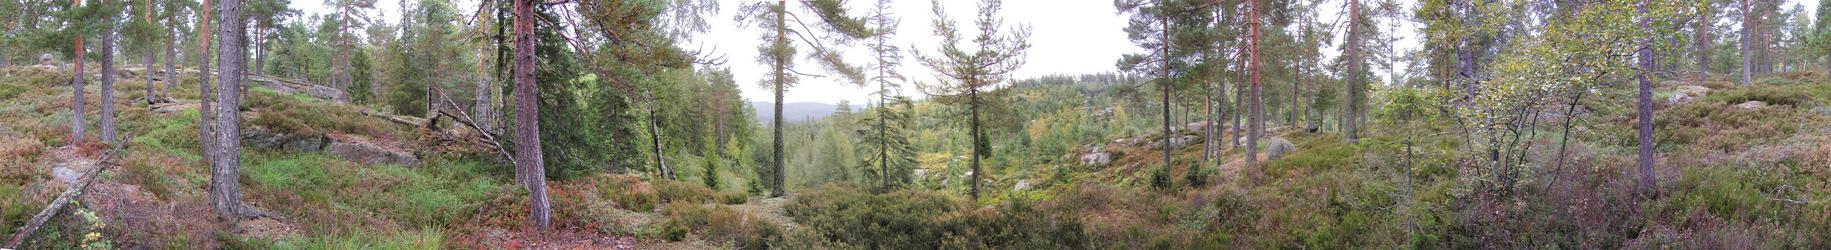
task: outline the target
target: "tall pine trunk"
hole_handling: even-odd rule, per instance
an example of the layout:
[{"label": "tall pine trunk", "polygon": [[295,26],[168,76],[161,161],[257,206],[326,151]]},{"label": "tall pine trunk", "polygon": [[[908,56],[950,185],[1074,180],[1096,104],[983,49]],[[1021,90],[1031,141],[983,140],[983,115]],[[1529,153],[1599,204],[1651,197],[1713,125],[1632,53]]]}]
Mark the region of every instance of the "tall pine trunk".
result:
[{"label": "tall pine trunk", "polygon": [[268,36],[266,33],[266,28],[264,27],[257,28],[255,32],[251,32],[254,34],[254,44],[256,48],[251,74],[262,75],[266,75],[265,66],[265,58],[269,50]]},{"label": "tall pine trunk", "polygon": [[1247,116],[1248,103],[1245,99],[1247,84],[1244,78],[1247,63],[1241,62],[1239,71],[1234,76],[1236,80],[1233,85],[1234,89],[1234,100],[1232,106],[1234,112],[1232,120],[1232,127],[1233,132],[1229,137],[1231,147],[1238,149],[1241,145],[1241,141],[1244,137],[1245,129],[1241,121]]},{"label": "tall pine trunk", "polygon": [[104,33],[101,48],[101,70],[99,91],[100,97],[98,104],[100,109],[99,128],[100,138],[103,143],[114,143],[116,132],[114,126],[114,95],[113,86],[115,78],[114,47],[116,40],[117,30],[111,29]]},{"label": "tall pine trunk", "polygon": [[1638,77],[1638,100],[1637,107],[1638,111],[1639,169],[1641,173],[1641,186],[1650,192],[1656,189],[1655,176],[1653,168],[1654,162],[1654,147],[1652,121],[1652,87],[1649,77],[1654,63],[1652,51],[1652,39],[1654,35],[1650,26],[1650,18],[1647,14],[1648,0],[1640,0],[1639,11],[1641,15],[1640,26],[1646,34],[1642,41],[1642,45],[1638,52],[1639,63],[1642,70]]},{"label": "tall pine trunk", "polygon": [[539,129],[535,71],[536,63],[534,42],[535,14],[533,0],[516,0],[514,4],[515,9],[514,32],[514,72],[516,108],[516,137],[517,170],[524,186],[530,194],[530,218],[536,227],[544,231],[550,228],[550,208],[546,190],[546,181]]},{"label": "tall pine trunk", "polygon": [[[1171,128],[1172,124],[1170,94],[1171,90],[1170,47],[1171,42],[1169,38],[1170,28],[1167,15],[1160,18],[1160,23],[1162,28],[1161,37],[1163,43],[1161,47],[1162,53],[1162,65],[1160,69],[1162,73],[1159,82],[1162,94],[1162,103],[1163,119],[1162,134],[1164,139],[1163,152],[1164,167],[1162,171],[1167,174],[1173,164],[1172,153],[1174,146],[1173,140],[1177,138],[1172,132]],[[1160,4],[1159,8],[1168,8]]]},{"label": "tall pine trunk", "polygon": [[143,71],[142,71],[145,87],[143,98],[150,104],[156,101],[154,89],[154,77],[155,72],[153,64],[157,54],[157,50],[150,47],[151,45],[143,51],[141,63]]},{"label": "tall pine trunk", "polygon": [[[770,197],[782,197],[785,193],[785,168],[783,132],[783,103],[786,84],[785,79],[786,75],[785,68],[788,59],[777,55],[773,67],[775,72],[773,76],[775,97],[773,127],[773,169],[770,182],[772,186]],[[776,8],[776,32],[775,43],[779,46],[786,46],[786,0],[778,0]]]},{"label": "tall pine trunk", "polygon": [[159,97],[169,97],[169,89],[178,82],[175,64],[178,59],[176,50],[177,31],[175,23],[177,15],[171,15],[167,20],[166,29],[167,27],[167,38],[165,42],[165,54],[163,80],[159,88]]},{"label": "tall pine trunk", "polygon": [[1359,38],[1360,38],[1359,0],[1349,0],[1349,25],[1344,55],[1347,65],[1347,71],[1345,75],[1347,86],[1348,97],[1345,117],[1342,121],[1346,131],[1345,136],[1349,143],[1357,143],[1359,139],[1359,126],[1362,93],[1364,85],[1362,81]]},{"label": "tall pine trunk", "polygon": [[[219,106],[214,110],[216,133],[212,143],[216,145],[207,152],[211,156],[210,200],[218,215],[231,223],[249,215],[249,211],[242,205],[239,187],[239,123],[242,117],[238,108],[241,101],[241,84],[245,66],[244,62],[246,39],[246,31],[245,18],[223,18],[216,33],[219,45],[217,53],[217,65],[221,65],[221,70],[216,76],[218,83],[215,93]],[[217,6],[223,17],[241,17],[242,0],[221,0]]]},{"label": "tall pine trunk", "polygon": [[1746,86],[1752,84],[1752,68],[1751,64],[1752,60],[1751,49],[1753,39],[1750,33],[1754,30],[1751,25],[1750,0],[1741,0],[1742,13],[1742,20],[1741,24],[1743,33],[1739,35],[1741,40],[1740,48],[1743,60],[1741,65],[1742,75],[1741,85]]},{"label": "tall pine trunk", "polygon": [[492,98],[494,92],[492,87],[485,58],[487,54],[484,49],[480,46],[478,55],[477,80],[475,87],[475,95],[473,109],[473,116],[474,122],[484,127],[486,133],[496,133],[494,111]]},{"label": "tall pine trunk", "polygon": [[[215,146],[216,130],[214,124],[216,113],[213,108],[210,61],[209,62],[211,40],[210,21],[211,7],[200,7],[199,12],[199,23],[196,27],[199,40],[197,79],[199,83],[200,120],[200,146],[205,153],[210,152]],[[215,159],[207,156],[203,158],[206,163],[214,166]],[[203,0],[202,6],[212,6],[210,0]]]},{"label": "tall pine trunk", "polygon": [[1709,9],[1711,5],[1707,4],[1701,12],[1702,16],[1695,30],[1695,39],[1694,46],[1697,63],[1696,82],[1702,82],[1707,78],[1708,74],[1709,55],[1708,50],[1711,44],[1709,33],[1711,26],[1714,20],[1712,16],[1713,10]]},{"label": "tall pine trunk", "polygon": [[1261,7],[1258,0],[1248,0],[1252,3],[1248,21],[1249,31],[1249,39],[1248,43],[1250,84],[1249,97],[1251,102],[1248,112],[1250,118],[1246,141],[1246,157],[1245,162],[1247,166],[1256,168],[1258,160],[1258,143],[1263,127],[1263,102],[1260,69],[1259,44],[1261,22],[1258,16]]},{"label": "tall pine trunk", "polygon": [[[84,72],[84,60],[85,54],[84,37],[80,34],[74,38],[73,75],[73,96],[72,135],[68,143],[71,145],[80,145],[84,139],[84,125],[85,97],[84,88],[86,75]],[[81,5],[81,0],[73,0],[76,7]]]},{"label": "tall pine trunk", "polygon": [[978,94],[977,83],[967,83],[969,99],[970,125],[969,133],[973,143],[971,155],[971,175],[969,195],[973,201],[977,201],[979,197],[981,179],[984,174],[981,167],[981,158],[986,148],[982,146],[985,142],[981,131],[980,108],[980,100]]}]

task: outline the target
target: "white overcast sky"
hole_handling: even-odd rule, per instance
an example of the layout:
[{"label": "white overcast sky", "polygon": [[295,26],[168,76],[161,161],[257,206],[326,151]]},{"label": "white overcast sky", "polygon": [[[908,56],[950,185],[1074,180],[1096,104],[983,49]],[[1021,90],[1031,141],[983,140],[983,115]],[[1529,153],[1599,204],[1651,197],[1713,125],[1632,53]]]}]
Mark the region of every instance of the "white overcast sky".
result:
[{"label": "white overcast sky", "polygon": [[[1074,75],[1115,71],[1115,62],[1124,54],[1145,51],[1128,41],[1123,30],[1128,17],[1117,14],[1111,0],[1007,0],[1002,15],[1008,25],[1027,24],[1034,28],[1026,65],[1014,74],[1019,78],[1058,74]],[[755,27],[739,28],[734,19],[737,9],[751,0],[719,0],[721,12],[708,20],[714,28],[681,45],[688,48],[714,49],[722,55],[744,90],[743,97],[751,101],[773,101],[773,93],[757,84],[767,74],[768,66],[755,62],[760,31]],[[933,82],[936,76],[913,60],[910,50],[932,51],[939,40],[931,34],[931,2],[927,0],[896,0],[893,12],[902,19],[892,43],[905,48],[904,74],[912,79]],[[788,102],[812,102],[835,103],[845,99],[860,107],[868,98],[868,89],[842,84],[832,79],[804,77],[799,85],[789,89],[785,97]],[[977,0],[940,0],[950,15],[966,27],[972,25],[971,19],[977,12]],[[1397,33],[1401,40],[1396,47],[1401,51],[1418,49],[1416,24],[1408,22],[1401,24]],[[400,1],[380,0],[374,17],[393,23],[400,22]],[[291,7],[309,15],[332,11],[320,0],[292,0]],[[1342,0],[1326,0],[1318,17],[1319,21],[1338,20]],[[876,1],[869,0],[848,1],[854,16],[866,13]],[[1785,7],[1800,5],[1807,16],[1811,16],[1818,2],[1814,0],[1787,0]],[[854,48],[847,55],[854,64],[863,65],[869,59],[862,49]],[[477,0],[452,0],[467,13],[473,13]],[[821,72],[815,62],[800,63],[804,72]],[[910,84],[905,84],[905,95],[920,97]],[[1322,50],[1326,57],[1333,57],[1337,52],[1331,47]],[[1415,7],[1415,1],[1401,0],[1406,9]],[[1386,69],[1375,69],[1377,74],[1386,75]],[[794,0],[790,7],[800,8]]]}]

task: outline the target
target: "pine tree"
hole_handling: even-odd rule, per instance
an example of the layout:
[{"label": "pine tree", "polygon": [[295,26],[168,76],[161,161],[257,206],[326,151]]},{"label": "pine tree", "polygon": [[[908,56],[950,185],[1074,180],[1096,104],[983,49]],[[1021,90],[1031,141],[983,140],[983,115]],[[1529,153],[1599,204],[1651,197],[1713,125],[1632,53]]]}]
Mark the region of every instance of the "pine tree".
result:
[{"label": "pine tree", "polygon": [[[976,200],[979,198],[980,181],[985,173],[981,167],[981,159],[989,155],[991,150],[982,125],[982,114],[986,100],[993,98],[986,92],[1009,80],[1009,74],[1024,65],[1025,53],[1031,45],[1028,41],[1031,31],[1028,25],[1005,26],[999,14],[1002,8],[1002,0],[982,0],[979,5],[977,34],[962,34],[959,27],[945,12],[944,8],[936,1],[932,10],[937,18],[945,20],[934,22],[935,34],[943,40],[935,52],[925,53],[918,50],[915,56],[921,64],[947,80],[931,85],[918,83],[918,88],[932,96],[961,97],[967,103],[969,115],[969,136],[972,142],[969,196]],[[976,47],[963,47],[962,40],[971,40]]]},{"label": "pine tree", "polygon": [[[209,183],[209,199],[218,216],[231,224],[243,218],[248,218],[258,215],[255,211],[242,204],[239,177],[240,153],[240,144],[239,124],[242,120],[240,111],[242,80],[244,72],[246,21],[240,18],[224,18],[217,30],[217,42],[222,45],[217,52],[217,64],[221,66],[221,72],[216,76],[218,83],[215,97],[220,105],[218,109],[209,111],[214,113],[215,119],[216,136],[211,142],[216,144],[206,152],[211,159],[211,177]],[[222,0],[215,6],[224,17],[241,17],[242,0]]]},{"label": "pine tree", "polygon": [[[852,66],[845,62],[837,49],[823,42],[838,42],[869,37],[879,32],[870,28],[865,19],[848,16],[842,2],[837,0],[807,0],[799,1],[807,9],[817,15],[816,24],[804,23],[809,18],[791,17],[787,0],[778,0],[773,3],[761,2],[746,5],[740,10],[739,23],[757,24],[765,33],[762,38],[771,42],[758,48],[761,52],[756,61],[771,66],[772,73],[766,78],[767,87],[774,91],[774,117],[772,126],[774,131],[773,154],[774,161],[768,183],[772,184],[771,197],[784,196],[785,163],[782,134],[784,119],[782,115],[784,92],[798,81],[797,75],[807,75],[795,70],[794,58],[798,52],[798,48],[804,46],[813,50],[809,57],[820,62],[826,71],[838,74],[847,82],[861,85],[865,82],[863,69]],[[816,40],[809,37],[828,37],[838,40]],[[836,34],[830,37],[819,34],[822,30]],[[821,30],[802,30],[806,27],[820,27]]]}]

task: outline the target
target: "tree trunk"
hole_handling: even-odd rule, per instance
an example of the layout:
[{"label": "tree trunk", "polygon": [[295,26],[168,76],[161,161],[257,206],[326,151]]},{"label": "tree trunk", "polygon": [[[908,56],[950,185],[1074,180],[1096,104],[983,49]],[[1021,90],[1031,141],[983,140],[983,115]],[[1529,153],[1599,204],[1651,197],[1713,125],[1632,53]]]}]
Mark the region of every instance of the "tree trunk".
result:
[{"label": "tree trunk", "polygon": [[651,102],[648,108],[648,128],[651,136],[652,150],[661,173],[664,178],[671,180],[677,180],[676,171],[668,166],[664,152],[662,143],[660,140],[661,136],[659,131],[656,117],[658,114],[651,98]]},{"label": "tree trunk", "polygon": [[1348,143],[1357,143],[1359,139],[1359,119],[1362,94],[1361,65],[1359,42],[1360,36],[1359,21],[1359,0],[1349,0],[1349,24],[1344,56],[1347,66],[1347,71],[1344,75],[1346,79],[1348,96],[1346,112],[1343,121],[1346,132],[1345,136]]},{"label": "tree trunk", "polygon": [[1263,125],[1263,99],[1261,95],[1261,83],[1259,49],[1260,28],[1261,24],[1258,16],[1260,9],[1259,1],[1251,1],[1248,24],[1249,32],[1248,48],[1249,58],[1248,72],[1250,76],[1250,103],[1248,112],[1250,118],[1246,141],[1246,154],[1245,162],[1248,167],[1257,167],[1257,145]]},{"label": "tree trunk", "polygon": [[216,136],[213,141],[216,146],[206,152],[211,155],[210,200],[219,217],[232,224],[239,219],[249,217],[249,211],[242,205],[239,184],[239,124],[241,117],[239,106],[241,97],[240,88],[245,65],[245,19],[233,17],[241,17],[242,0],[222,0],[217,5],[222,17],[231,17],[222,19],[217,33],[219,46],[217,53],[217,64],[221,66],[221,71],[216,74],[218,83],[215,93],[220,106],[215,110]]},{"label": "tree trunk", "polygon": [[142,71],[145,87],[143,98],[150,104],[156,101],[154,89],[154,76],[155,72],[153,64],[157,54],[157,50],[149,47],[142,54]]},{"label": "tree trunk", "polygon": [[1654,147],[1652,121],[1653,117],[1652,110],[1652,86],[1649,77],[1651,68],[1654,63],[1652,52],[1652,39],[1654,35],[1650,26],[1650,18],[1646,16],[1648,0],[1640,0],[1639,11],[1642,15],[1640,25],[1647,37],[1643,38],[1642,45],[1638,52],[1639,63],[1643,70],[1638,76],[1639,86],[1638,109],[1639,169],[1641,173],[1641,186],[1650,192],[1656,190],[1655,175],[1653,168],[1654,160]]},{"label": "tree trunk", "polygon": [[[73,97],[72,135],[68,143],[71,145],[80,145],[84,139],[84,120],[85,103],[84,82],[86,77],[84,63],[85,49],[83,36],[79,35],[74,38],[74,52],[73,61],[74,67],[73,76]],[[81,5],[81,0],[73,0],[76,7]]]},{"label": "tree trunk", "polygon": [[164,97],[169,97],[169,89],[178,82],[175,64],[178,59],[176,55],[176,42],[177,38],[176,19],[177,15],[173,15],[167,19],[167,38],[165,45],[165,58],[164,62],[165,68],[164,75],[164,79],[159,89],[159,96]]},{"label": "tree trunk", "polygon": [[1711,44],[1709,33],[1711,26],[1714,20],[1712,17],[1713,12],[1708,3],[1701,12],[1702,16],[1695,30],[1695,38],[1694,47],[1697,59],[1697,75],[1695,81],[1700,83],[1706,79],[1708,75],[1709,54],[1708,50]]},{"label": "tree trunk", "polygon": [[[887,114],[891,108],[889,104],[887,81],[885,77],[886,71],[882,61],[877,68],[878,70],[879,89],[878,93],[879,97],[877,112],[878,117],[877,122],[879,149],[878,161],[880,169],[879,176],[880,188],[886,190],[890,187],[890,175],[887,164],[890,141],[887,136]],[[885,46],[885,35],[877,38],[879,48]],[[719,126],[721,129],[726,126],[721,123]],[[725,117],[722,113],[718,117]],[[885,25],[879,24],[880,28]],[[721,133],[720,138],[724,137]],[[878,59],[882,60],[882,56]]]},{"label": "tree trunk", "polygon": [[971,162],[971,176],[969,194],[973,201],[978,201],[980,191],[980,184],[983,174],[981,164],[981,158],[984,147],[980,145],[985,143],[980,131],[980,106],[977,86],[972,83],[967,83],[968,87],[969,97],[970,126],[969,131],[972,143]]},{"label": "tree trunk", "polygon": [[494,110],[492,98],[494,93],[488,71],[487,64],[485,61],[486,54],[483,48],[479,48],[477,83],[475,87],[475,99],[473,107],[474,119],[478,119],[477,123],[487,126],[485,133],[496,133],[496,128],[490,125],[495,124]]},{"label": "tree trunk", "polygon": [[1741,3],[1743,12],[1741,25],[1743,33],[1740,36],[1741,41],[1740,48],[1743,60],[1741,65],[1742,75],[1741,85],[1746,86],[1752,84],[1752,66],[1751,68],[1752,57],[1750,49],[1753,40],[1750,33],[1753,31],[1751,24],[1749,0],[1742,0]]},{"label": "tree trunk", "polygon": [[[1172,153],[1174,146],[1172,142],[1177,136],[1173,135],[1171,129],[1172,124],[1170,94],[1171,90],[1170,47],[1171,42],[1169,39],[1170,28],[1167,15],[1160,17],[1160,23],[1162,28],[1161,37],[1163,43],[1161,47],[1162,53],[1162,65],[1160,69],[1162,73],[1159,82],[1162,94],[1162,103],[1163,119],[1162,133],[1164,142],[1163,147],[1163,153],[1164,167],[1163,171],[1168,172],[1173,164]],[[1163,5],[1158,8],[1168,8]]]},{"label": "tree trunk", "polygon": [[115,78],[114,52],[117,30],[111,29],[109,31],[105,31],[101,46],[101,70],[99,91],[100,97],[98,104],[100,109],[99,128],[100,138],[103,143],[115,143],[114,112],[114,96],[113,85]]},{"label": "tree trunk", "polygon": [[269,50],[268,36],[266,33],[266,27],[260,27],[254,33],[254,42],[256,49],[254,59],[252,66],[253,70],[250,74],[262,75],[266,75],[265,66],[265,58]]},{"label": "tree trunk", "polygon": [[534,41],[535,15],[533,0],[515,0],[514,36],[514,72],[516,108],[516,131],[518,162],[517,170],[523,178],[524,185],[531,195],[530,207],[531,219],[537,228],[544,231],[550,228],[550,207],[547,196],[541,140],[539,136],[538,112],[535,75],[536,63]]},{"label": "tree trunk", "polygon": [[[215,146],[213,142],[216,138],[215,119],[216,114],[213,108],[210,62],[209,60],[211,40],[210,21],[210,13],[213,8],[204,7],[198,8],[199,25],[196,26],[199,40],[198,61],[198,72],[197,77],[199,84],[200,119],[202,120],[199,124],[200,134],[200,146],[207,155]],[[212,157],[201,157],[205,163],[214,166]],[[211,6],[211,0],[203,0],[202,6]]]},{"label": "tree trunk", "polygon": [[[770,197],[782,197],[785,192],[785,168],[783,132],[783,106],[785,87],[785,67],[787,58],[777,57],[773,66],[775,71],[773,76],[775,97],[773,127],[773,156],[774,170],[771,174],[771,184],[774,184],[771,191]],[[786,45],[786,0],[778,0],[776,12],[777,17],[775,45]]]},{"label": "tree trunk", "polygon": [[1245,98],[1247,92],[1244,79],[1237,78],[1243,78],[1247,69],[1247,63],[1240,63],[1239,73],[1235,75],[1236,79],[1234,86],[1234,101],[1232,105],[1234,112],[1232,122],[1232,128],[1233,132],[1229,137],[1231,147],[1238,149],[1241,145],[1241,140],[1245,133],[1242,121],[1247,115],[1247,110],[1249,105]]}]

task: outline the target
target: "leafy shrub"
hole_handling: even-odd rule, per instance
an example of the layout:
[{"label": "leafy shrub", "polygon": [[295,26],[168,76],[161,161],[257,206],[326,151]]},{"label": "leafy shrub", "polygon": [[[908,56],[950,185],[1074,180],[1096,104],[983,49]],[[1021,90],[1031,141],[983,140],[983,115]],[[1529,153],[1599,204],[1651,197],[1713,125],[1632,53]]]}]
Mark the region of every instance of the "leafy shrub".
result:
[{"label": "leafy shrub", "polygon": [[669,180],[656,180],[651,183],[655,187],[657,197],[660,202],[667,203],[677,202],[710,203],[714,202],[726,204],[737,204],[744,203],[748,197],[741,193],[717,191],[707,187],[685,182]]},{"label": "leafy shrub", "polygon": [[751,215],[738,212],[727,206],[714,204],[706,205],[683,202],[674,202],[668,204],[663,210],[668,219],[661,227],[664,238],[675,241],[684,240],[687,232],[694,232],[712,242],[730,243],[741,249],[764,249],[768,247],[768,242],[782,240],[782,231],[779,226]]},{"label": "leafy shrub", "polygon": [[35,139],[0,135],[0,184],[15,183],[26,183],[38,175],[37,168],[33,167],[39,157],[43,152],[44,144]]},{"label": "leafy shrub", "polygon": [[1795,106],[1811,99],[1809,92],[1804,91],[1799,87],[1775,86],[1760,86],[1756,87],[1748,87],[1723,91],[1706,96],[1705,99],[1709,101],[1729,105],[1733,105],[1751,101],[1761,101],[1771,105],[1778,105]]},{"label": "leafy shrub", "polygon": [[251,88],[244,108],[254,108],[260,112],[248,121],[257,126],[265,127],[275,132],[308,135],[336,132],[364,135],[391,141],[400,141],[408,138],[411,134],[407,128],[381,119],[367,116],[358,112],[363,108],[341,104],[337,104],[298,95],[281,94],[264,88]]},{"label": "leafy shrub", "polygon": [[905,190],[882,194],[865,193],[865,188],[848,185],[826,185],[807,190],[785,210],[804,224],[816,229],[820,234],[835,241],[867,248],[902,249],[966,248],[973,249],[1064,249],[1085,248],[1089,242],[1079,220],[1032,207],[1029,203],[1012,199],[1004,205],[981,209],[968,209],[973,205],[962,199],[937,192]]},{"label": "leafy shrub", "polygon": [[9,84],[0,84],[0,99],[10,99],[16,96],[29,90],[27,87],[17,85]]}]

